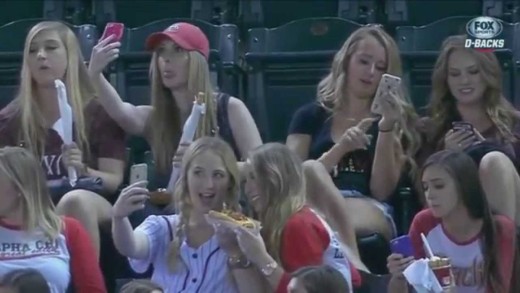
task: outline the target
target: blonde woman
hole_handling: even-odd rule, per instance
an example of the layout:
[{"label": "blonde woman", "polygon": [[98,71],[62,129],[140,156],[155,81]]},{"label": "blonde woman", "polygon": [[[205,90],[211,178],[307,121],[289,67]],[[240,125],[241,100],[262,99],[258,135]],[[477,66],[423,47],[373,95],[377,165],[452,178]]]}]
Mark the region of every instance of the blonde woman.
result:
[{"label": "blonde woman", "polygon": [[[54,191],[52,195],[59,213],[78,219],[88,230],[99,256],[99,223],[109,221],[111,206],[109,202],[99,194],[81,189],[71,191],[64,195],[58,190],[67,175],[67,167],[74,167],[81,178],[100,178],[102,182],[103,196],[113,194],[122,182],[124,166],[125,148],[125,135],[123,130],[114,122],[94,99],[94,93],[89,82],[88,74],[76,37],[70,28],[63,23],[51,21],[45,21],[37,24],[31,29],[26,37],[21,75],[20,91],[16,98],[0,112],[0,146],[22,146],[28,149],[40,159],[47,178],[48,186]],[[62,80],[66,87],[74,119],[73,131],[75,144],[65,146],[60,135],[62,121],[59,109],[57,91],[55,84],[56,79]]]},{"label": "blonde woman", "polygon": [[335,234],[323,218],[306,205],[305,175],[300,158],[283,144],[275,143],[268,143],[251,152],[245,168],[247,172],[246,177],[245,192],[251,204],[259,216],[262,227],[261,234],[257,234],[247,229],[238,228],[236,232],[240,247],[249,260],[253,263],[262,274],[270,288],[262,292],[276,291],[281,293],[286,292],[291,279],[291,273],[303,267],[319,265],[328,265],[339,271],[351,289],[361,285],[361,278],[359,273],[347,258]]},{"label": "blonde woman", "polygon": [[420,138],[415,127],[417,116],[404,90],[389,95],[382,104],[382,115],[379,119],[371,113],[371,105],[382,75],[386,73],[401,77],[402,73],[400,57],[396,43],[383,29],[377,26],[365,26],[352,33],[334,57],[331,72],[318,84],[317,101],[303,106],[294,114],[287,139],[287,145],[303,159],[311,159],[320,161],[332,175],[334,182],[345,198],[346,204],[342,205],[328,197],[322,197],[319,193],[313,194],[311,200],[324,209],[332,211],[331,220],[339,222],[336,226],[340,227],[347,213],[352,215],[353,226],[358,233],[378,232],[390,238],[395,234],[393,221],[389,206],[379,203],[386,201],[394,192],[405,169],[413,171],[415,165],[413,159],[418,148]]},{"label": "blonde woman", "polygon": [[9,275],[14,271],[25,269],[29,267],[35,269],[44,277],[53,293],[66,292],[70,285],[77,293],[95,293],[106,292],[102,275],[95,256],[94,249],[85,230],[78,221],[67,217],[60,217],[56,212],[46,185],[47,180],[38,160],[32,153],[25,149],[18,147],[5,147],[0,149],[0,187],[1,192],[0,223],[0,280],[4,276]]},{"label": "blonde woman", "polygon": [[197,137],[208,135],[218,135],[231,145],[238,159],[245,156],[248,151],[262,143],[258,130],[248,110],[242,101],[223,93],[217,93],[210,80],[208,61],[209,55],[209,41],[203,32],[197,27],[188,23],[175,23],[162,32],[152,34],[146,41],[146,48],[153,52],[150,65],[151,105],[137,106],[123,102],[116,91],[102,75],[102,70],[112,61],[118,58],[120,42],[111,42],[111,38],[102,41],[94,47],[89,68],[91,77],[99,93],[99,100],[112,117],[130,134],[145,137],[152,148],[158,182],[152,185],[159,187],[166,187],[171,172],[172,160],[179,162],[187,145],[179,146],[183,125],[192,110],[194,98],[199,92],[203,92],[209,99],[204,121],[199,126]]},{"label": "blonde woman", "polygon": [[161,216],[151,215],[133,231],[127,216],[133,212],[143,208],[148,196],[145,182],[139,182],[124,189],[114,207],[114,215],[112,231],[114,243],[119,252],[129,258],[131,267],[138,272],[145,272],[152,263],[154,270],[151,280],[160,286],[167,292],[224,292],[228,293],[239,292],[263,292],[255,284],[259,281],[259,276],[250,263],[242,254],[238,246],[234,233],[217,227],[216,232],[212,225],[208,223],[205,215],[211,210],[222,210],[224,205],[229,209],[238,210],[238,201],[239,179],[237,162],[231,147],[219,138],[211,137],[203,137],[191,144],[182,160],[182,173],[175,190],[175,197],[180,213],[175,215]]},{"label": "blonde woman", "polygon": [[[435,151],[444,149],[463,150],[471,156],[479,166],[479,173],[483,187],[493,210],[509,217],[520,227],[520,178],[517,171],[520,160],[520,145],[518,141],[520,113],[504,98],[502,90],[502,71],[496,56],[490,52],[486,53],[464,47],[466,35],[448,37],[443,44],[432,75],[432,95],[429,107],[430,112],[428,118],[423,119],[423,128],[426,138],[417,161],[423,161]],[[467,127],[458,126],[453,124],[463,122]]]}]

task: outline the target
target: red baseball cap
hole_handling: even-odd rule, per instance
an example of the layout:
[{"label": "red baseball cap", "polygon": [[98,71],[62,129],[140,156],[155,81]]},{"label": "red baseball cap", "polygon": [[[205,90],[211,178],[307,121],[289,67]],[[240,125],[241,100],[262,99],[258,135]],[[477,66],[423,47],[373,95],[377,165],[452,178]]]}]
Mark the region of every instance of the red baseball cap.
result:
[{"label": "red baseball cap", "polygon": [[188,51],[196,51],[202,54],[207,60],[209,57],[209,42],[205,34],[197,26],[184,22],[180,22],[172,25],[162,32],[153,33],[146,39],[146,50],[154,50],[163,40],[170,40],[176,43],[180,47]]}]

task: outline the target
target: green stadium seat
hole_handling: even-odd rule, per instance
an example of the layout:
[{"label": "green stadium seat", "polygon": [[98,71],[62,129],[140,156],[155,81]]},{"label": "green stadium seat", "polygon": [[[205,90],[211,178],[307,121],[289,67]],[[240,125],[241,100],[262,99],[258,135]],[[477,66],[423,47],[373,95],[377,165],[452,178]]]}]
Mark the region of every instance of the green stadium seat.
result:
[{"label": "green stadium seat", "polygon": [[0,26],[22,19],[36,18],[55,19],[63,19],[64,15],[64,1],[48,0],[2,0],[0,6]]}]

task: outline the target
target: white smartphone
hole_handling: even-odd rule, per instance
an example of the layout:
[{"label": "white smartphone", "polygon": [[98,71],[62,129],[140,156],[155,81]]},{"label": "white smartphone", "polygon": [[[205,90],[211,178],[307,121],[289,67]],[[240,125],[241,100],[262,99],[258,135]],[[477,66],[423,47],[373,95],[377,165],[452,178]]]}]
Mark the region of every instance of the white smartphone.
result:
[{"label": "white smartphone", "polygon": [[131,166],[129,183],[130,185],[140,181],[145,181],[147,180],[148,172],[148,165],[144,163],[140,164],[136,164]]},{"label": "white smartphone", "polygon": [[388,74],[383,74],[377,89],[376,94],[372,103],[371,112],[375,114],[382,114],[381,109],[380,103],[381,99],[388,95],[391,92],[398,92],[401,84],[401,78],[399,77]]}]

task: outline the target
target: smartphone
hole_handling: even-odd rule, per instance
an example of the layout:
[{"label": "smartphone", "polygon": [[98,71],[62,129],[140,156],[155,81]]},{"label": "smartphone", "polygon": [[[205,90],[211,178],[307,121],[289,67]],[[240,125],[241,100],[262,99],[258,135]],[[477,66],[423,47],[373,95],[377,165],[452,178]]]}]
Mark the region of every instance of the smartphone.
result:
[{"label": "smartphone", "polygon": [[474,132],[474,128],[472,124],[467,122],[461,121],[456,121],[452,123],[452,127],[454,131],[460,130],[465,131]]},{"label": "smartphone", "polygon": [[391,252],[403,255],[405,258],[410,256],[414,256],[414,252],[410,237],[408,235],[405,235],[398,237],[390,241],[391,248]]},{"label": "smartphone", "polygon": [[140,164],[136,164],[131,166],[129,184],[131,185],[137,182],[141,181],[145,181],[147,180],[148,172],[148,165],[144,163]]},{"label": "smartphone", "polygon": [[100,41],[105,39],[106,38],[111,35],[113,35],[116,37],[110,42],[117,42],[121,41],[122,38],[124,33],[124,29],[125,27],[123,23],[109,22],[105,27],[104,31],[100,39]]},{"label": "smartphone", "polygon": [[380,104],[382,99],[388,96],[390,92],[398,92],[401,84],[401,78],[393,75],[387,74],[383,74],[377,89],[371,108],[372,113],[382,115]]}]

